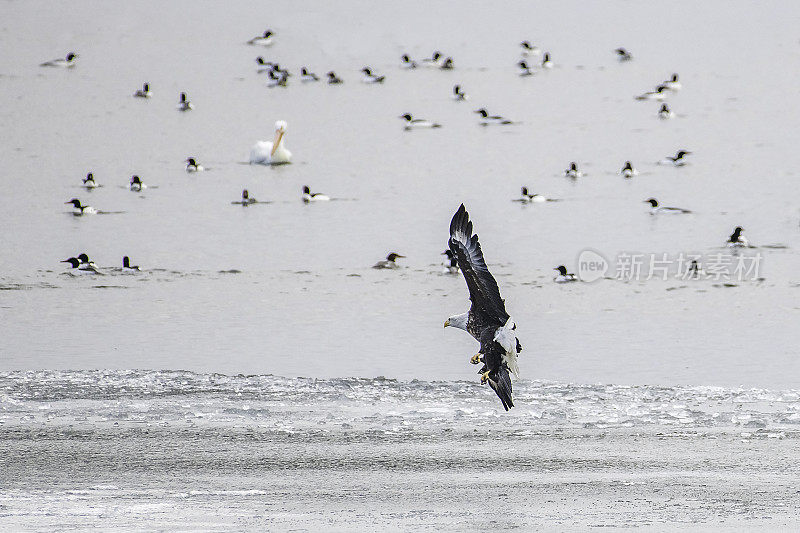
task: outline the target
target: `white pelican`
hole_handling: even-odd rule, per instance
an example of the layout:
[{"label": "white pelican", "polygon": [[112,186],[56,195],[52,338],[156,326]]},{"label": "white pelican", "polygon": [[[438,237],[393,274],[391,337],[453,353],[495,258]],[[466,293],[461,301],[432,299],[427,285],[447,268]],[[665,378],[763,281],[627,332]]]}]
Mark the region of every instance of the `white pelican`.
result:
[{"label": "white pelican", "polygon": [[275,136],[273,142],[265,141],[260,141],[255,144],[251,150],[250,155],[250,164],[283,164],[290,163],[292,154],[283,144],[283,138],[286,132],[287,122],[280,120],[275,123]]}]

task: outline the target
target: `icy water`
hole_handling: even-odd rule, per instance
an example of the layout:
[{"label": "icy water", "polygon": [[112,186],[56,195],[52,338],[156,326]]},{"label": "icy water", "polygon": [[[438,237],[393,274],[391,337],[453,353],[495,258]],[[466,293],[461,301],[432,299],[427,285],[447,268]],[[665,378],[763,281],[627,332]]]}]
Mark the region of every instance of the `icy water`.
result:
[{"label": "icy water", "polygon": [[471,381],[430,382],[383,379],[321,379],[164,372],[13,372],[0,375],[0,461],[3,489],[0,499],[0,525],[23,530],[106,528],[181,530],[269,529],[274,530],[399,530],[574,529],[644,527],[695,530],[797,529],[800,391],[703,387],[581,385],[527,381],[515,383],[517,407],[507,414],[498,412],[494,394]]},{"label": "icy water", "polygon": [[[797,526],[798,319],[800,220],[794,88],[800,83],[796,5],[772,9],[746,2],[479,4],[380,5],[346,1],[333,4],[150,2],[123,5],[3,1],[0,28],[0,162],[4,214],[0,234],[0,523],[11,529],[393,529],[580,528],[791,529]],[[475,341],[441,324],[469,306],[463,279],[440,272],[450,217],[464,201],[523,343],[515,409],[505,414],[468,364]],[[759,256],[759,271],[746,279],[680,279],[675,258],[698,253],[707,267],[718,253],[733,261]],[[273,123],[285,119],[293,164],[274,168],[244,165],[254,141],[272,138]],[[589,248],[609,259],[609,279],[564,285],[552,283],[555,265],[578,271],[578,255]],[[621,253],[670,257],[667,279],[614,276]],[[518,44],[523,38],[552,53],[555,68],[528,78],[517,77]],[[684,87],[666,100],[678,116],[668,122],[657,119],[658,103],[633,100],[677,71]],[[401,53],[419,60],[436,50],[454,57],[455,71],[399,69]],[[271,88],[255,68],[258,54],[294,72],[287,88]],[[58,262],[85,251],[101,268],[103,276],[73,276]],[[733,257],[722,245],[737,224],[756,247]],[[439,130],[405,132],[398,116],[406,112],[444,124]],[[481,107],[521,122],[512,126],[480,127],[473,110]],[[693,210],[691,215],[650,217],[644,198]],[[299,67],[344,78],[343,86],[300,83]],[[562,201],[524,206],[512,202],[522,186]],[[64,202],[73,197],[112,214],[72,217]],[[303,184],[336,198],[327,204],[303,205],[299,195]],[[40,68],[38,64],[73,51],[81,55],[73,69]],[[369,268],[392,250],[407,256],[395,272]],[[681,148],[694,152],[682,169],[655,164]],[[243,44],[269,26],[278,36],[270,49]],[[360,84],[359,69],[367,65],[387,77],[383,85]],[[196,109],[184,114],[174,108],[180,91],[187,92]],[[244,188],[267,205],[233,206]],[[182,162],[192,155],[210,170],[187,175]],[[562,175],[573,160],[589,175],[574,182]],[[628,159],[642,172],[629,181],[616,174]],[[151,187],[137,194],[125,188],[134,173]],[[103,187],[87,192],[79,184],[90,170]],[[144,269],[137,274],[119,271],[123,254]],[[154,97],[144,102],[130,95],[148,81]],[[471,96],[467,103],[449,98],[456,82]],[[619,64],[612,51],[627,47],[635,60]]]}]

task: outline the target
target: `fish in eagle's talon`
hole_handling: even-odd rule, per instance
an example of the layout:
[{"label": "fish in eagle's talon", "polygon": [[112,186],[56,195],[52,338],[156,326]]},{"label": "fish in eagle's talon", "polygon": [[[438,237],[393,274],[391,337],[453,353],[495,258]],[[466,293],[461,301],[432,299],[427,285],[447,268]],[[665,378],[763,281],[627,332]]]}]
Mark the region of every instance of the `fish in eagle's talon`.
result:
[{"label": "fish in eagle's talon", "polygon": [[490,371],[487,371],[481,374],[481,384],[485,384],[488,380]]},{"label": "fish in eagle's talon", "polygon": [[482,354],[480,353],[476,353],[470,360],[471,364],[476,365],[480,363],[481,361]]}]

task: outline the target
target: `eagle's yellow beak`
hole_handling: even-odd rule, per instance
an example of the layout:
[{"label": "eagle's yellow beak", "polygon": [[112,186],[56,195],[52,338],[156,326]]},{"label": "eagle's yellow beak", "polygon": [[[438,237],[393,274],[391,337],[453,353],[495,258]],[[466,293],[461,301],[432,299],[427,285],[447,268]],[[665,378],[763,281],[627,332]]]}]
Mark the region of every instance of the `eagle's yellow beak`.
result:
[{"label": "eagle's yellow beak", "polygon": [[450,323],[449,319],[444,322],[444,328],[448,327],[450,324]]}]

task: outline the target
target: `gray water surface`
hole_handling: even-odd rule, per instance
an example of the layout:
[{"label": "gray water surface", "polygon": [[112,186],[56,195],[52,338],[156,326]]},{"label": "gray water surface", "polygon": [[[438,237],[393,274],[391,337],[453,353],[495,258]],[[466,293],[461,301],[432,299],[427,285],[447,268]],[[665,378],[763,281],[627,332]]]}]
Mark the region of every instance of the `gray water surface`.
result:
[{"label": "gray water surface", "polygon": [[[461,201],[466,204],[530,358],[523,368],[528,377],[563,381],[793,387],[799,371],[791,329],[797,319],[798,159],[791,134],[797,120],[787,88],[796,85],[797,69],[767,67],[792,64],[800,54],[789,19],[745,4],[710,3],[639,6],[617,1],[590,8],[575,3],[495,8],[428,3],[424,10],[372,6],[367,19],[360,2],[300,8],[293,4],[200,6],[190,2],[103,8],[101,3],[46,4],[9,2],[1,39],[6,52],[0,60],[4,105],[3,179],[7,209],[0,261],[3,289],[2,300],[3,355],[0,368],[156,368],[291,375],[466,379],[472,341],[439,325],[468,306],[464,282],[439,273],[450,218]],[[580,251],[594,248],[612,261],[620,252],[716,254],[735,225],[742,225],[753,244],[782,244],[784,249],[762,248],[761,282],[651,281],[553,286],[553,267],[565,263],[573,271]],[[344,85],[303,84],[293,77],[288,88],[268,89],[253,60],[259,54],[292,69],[337,70]],[[275,119],[289,122],[286,144],[294,153],[294,164],[277,168],[243,165],[255,140],[270,138]],[[118,266],[124,254],[149,271],[82,281],[63,274],[61,260],[85,251],[101,266]],[[516,76],[518,42],[525,37],[552,53],[556,68],[526,79]],[[676,71],[685,87],[668,101],[679,116],[670,122],[656,119],[657,103],[632,99]],[[455,57],[456,71],[399,69],[399,55],[428,56],[434,48]],[[641,201],[649,196],[696,211],[688,216],[651,217]],[[480,106],[523,122],[517,126],[481,128],[472,110]],[[406,111],[444,124],[435,131],[404,132],[398,115]],[[564,201],[524,207],[511,202],[522,185]],[[73,196],[116,215],[72,217],[62,203]],[[368,268],[392,250],[408,256],[401,271],[379,272]],[[72,49],[81,54],[74,69],[45,69],[37,64]],[[653,164],[682,147],[693,151],[689,165],[677,169]],[[279,37],[270,49],[243,45],[267,23]],[[303,206],[299,190],[306,184],[341,201]],[[388,77],[381,86],[361,84],[358,69],[367,64]],[[266,204],[245,209],[230,205],[245,187]],[[575,184],[559,175],[573,159],[589,174]],[[158,188],[135,194],[124,188],[133,173]],[[192,155],[212,170],[188,175],[181,162]],[[643,172],[629,181],[615,174],[628,158]],[[179,91],[186,91],[197,108],[186,114],[175,110]],[[87,193],[77,185],[89,170],[104,187]],[[634,61],[620,65],[611,51],[621,44],[633,51]],[[461,83],[472,100],[455,103],[449,96],[453,83]],[[148,102],[130,96],[146,80],[155,94]],[[753,34],[759,46],[739,46],[743,29]],[[678,34],[671,15],[683,22]]]}]

